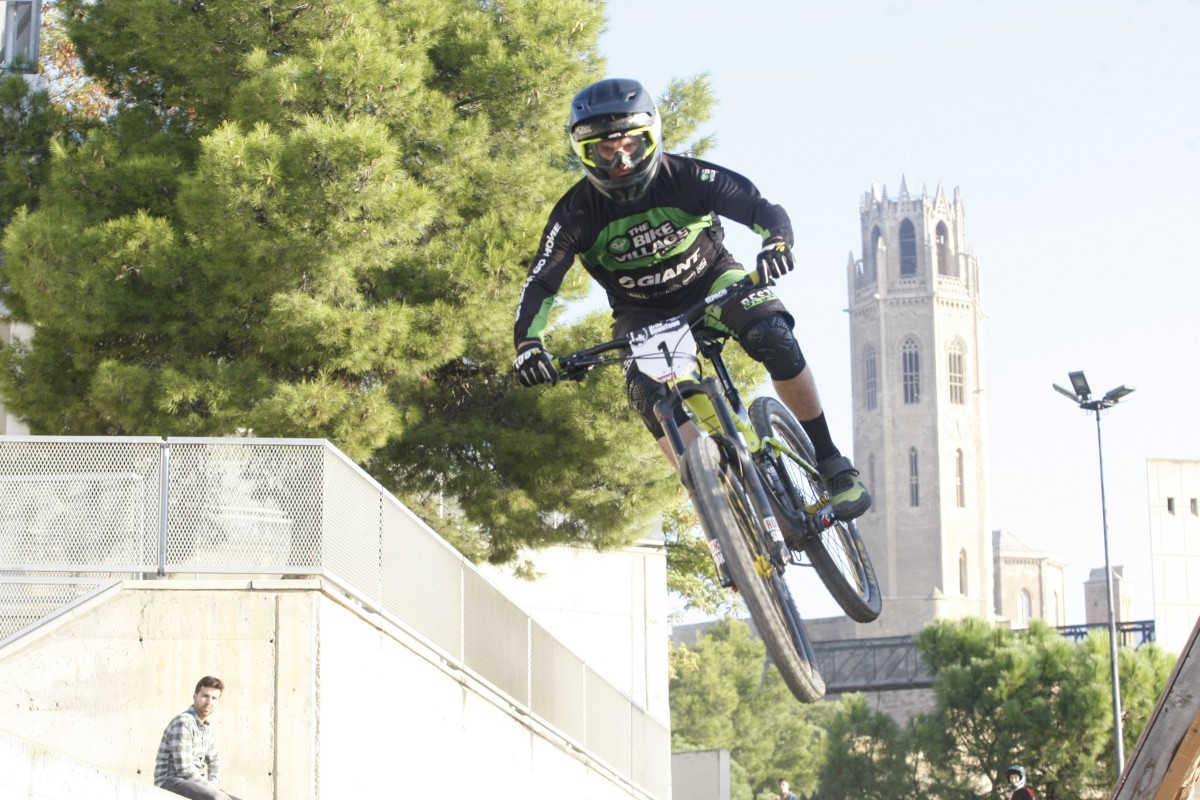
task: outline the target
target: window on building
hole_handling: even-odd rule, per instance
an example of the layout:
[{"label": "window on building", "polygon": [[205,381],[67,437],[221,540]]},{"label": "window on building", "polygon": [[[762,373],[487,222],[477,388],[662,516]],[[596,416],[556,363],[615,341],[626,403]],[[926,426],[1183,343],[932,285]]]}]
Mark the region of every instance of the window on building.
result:
[{"label": "window on building", "polygon": [[880,264],[882,233],[878,226],[874,227],[871,235],[870,252],[867,261],[867,272],[866,276],[867,282],[876,283]]},{"label": "window on building", "polygon": [[910,220],[906,219],[901,222],[899,231],[900,245],[900,258],[901,276],[915,276],[917,272],[917,252],[915,226]]},{"label": "window on building", "polygon": [[960,550],[959,561],[959,586],[960,594],[964,596],[968,595],[967,564],[967,554],[965,549]]},{"label": "window on building", "polygon": [[920,501],[919,468],[918,470],[918,453],[916,448],[910,448],[909,455],[909,462],[910,476],[909,480],[910,496],[910,506],[915,507],[919,507]]},{"label": "window on building", "polygon": [[935,230],[935,249],[939,274],[958,276],[957,262],[952,259],[949,249],[948,236],[948,228],[944,222],[939,222]]},{"label": "window on building", "polygon": [[961,340],[956,339],[949,345],[948,360],[948,380],[951,404],[965,405],[965,394],[963,364],[964,360],[963,355],[964,346]]},{"label": "window on building", "polygon": [[1190,498],[1190,513],[1194,516],[1200,515],[1198,512],[1198,502],[1197,498]]},{"label": "window on building", "polygon": [[956,451],[955,471],[956,483],[956,494],[957,506],[961,508],[966,506],[965,497],[965,473],[964,454],[961,448]]},{"label": "window on building", "polygon": [[1022,589],[1017,596],[1016,622],[1017,626],[1023,628],[1028,627],[1030,621],[1032,617],[1032,598],[1028,590]]},{"label": "window on building", "polygon": [[877,406],[877,367],[876,354],[873,347],[867,346],[864,355],[864,404],[867,410],[875,410]]},{"label": "window on building", "polygon": [[920,402],[920,361],[919,346],[914,338],[908,337],[902,342],[903,392],[905,404],[915,404]]},{"label": "window on building", "polygon": [[1173,497],[1167,497],[1167,510],[1169,514],[1174,515],[1175,513],[1175,501]]},{"label": "window on building", "polygon": [[0,69],[22,73],[37,73],[37,61],[39,53],[39,20],[38,5],[30,0],[8,0],[0,3]]}]

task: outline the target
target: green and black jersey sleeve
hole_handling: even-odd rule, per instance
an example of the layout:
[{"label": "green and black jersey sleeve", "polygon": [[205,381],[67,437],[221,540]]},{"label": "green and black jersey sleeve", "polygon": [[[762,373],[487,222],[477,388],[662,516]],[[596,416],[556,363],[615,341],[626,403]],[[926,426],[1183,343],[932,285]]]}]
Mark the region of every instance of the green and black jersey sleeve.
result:
[{"label": "green and black jersey sleeve", "polygon": [[564,195],[552,210],[521,294],[515,324],[515,342],[542,338],[551,306],[565,276],[577,258],[596,281],[604,287],[613,310],[635,307],[673,308],[690,302],[690,288],[708,285],[716,274],[737,265],[724,246],[721,218],[744,225],[766,239],[780,236],[791,246],[794,242],[789,217],[780,206],[768,202],[750,180],[711,163],[666,153],[654,183],[644,197],[635,204],[618,204],[608,199],[583,179]]}]

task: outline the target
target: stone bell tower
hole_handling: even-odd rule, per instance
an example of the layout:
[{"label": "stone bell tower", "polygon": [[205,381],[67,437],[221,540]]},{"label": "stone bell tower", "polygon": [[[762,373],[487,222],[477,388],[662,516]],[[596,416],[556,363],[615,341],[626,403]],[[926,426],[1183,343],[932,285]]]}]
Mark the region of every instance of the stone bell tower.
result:
[{"label": "stone bell tower", "polygon": [[869,636],[913,634],[933,619],[973,616],[993,620],[993,547],[989,526],[985,410],[983,313],[979,266],[966,241],[964,208],[957,188],[949,199],[939,184],[935,195],[911,196],[903,177],[897,200],[875,187],[860,201],[862,258],[849,257],[848,282],[854,404],[854,460],[875,496],[874,507],[857,523],[874,562],[884,597],[884,611]]}]

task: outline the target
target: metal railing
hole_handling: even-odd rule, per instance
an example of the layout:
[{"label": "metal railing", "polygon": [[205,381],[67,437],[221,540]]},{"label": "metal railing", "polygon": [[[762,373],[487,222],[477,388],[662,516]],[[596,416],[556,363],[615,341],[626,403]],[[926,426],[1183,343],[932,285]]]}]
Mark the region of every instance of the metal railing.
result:
[{"label": "metal railing", "polygon": [[50,613],[120,579],[152,578],[174,574],[324,575],[361,603],[418,637],[451,663],[459,666],[653,796],[666,798],[670,740],[668,728],[607,682],[492,585],[475,567],[355,464],[325,440],[205,439],[134,437],[0,437],[0,646]]}]

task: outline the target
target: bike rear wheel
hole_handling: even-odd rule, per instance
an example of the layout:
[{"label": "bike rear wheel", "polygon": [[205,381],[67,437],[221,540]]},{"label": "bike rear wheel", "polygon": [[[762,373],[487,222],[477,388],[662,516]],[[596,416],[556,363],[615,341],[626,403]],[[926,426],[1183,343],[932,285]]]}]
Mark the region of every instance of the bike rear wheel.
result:
[{"label": "bike rear wheel", "polygon": [[702,525],[706,532],[719,543],[724,562],[737,589],[746,602],[758,631],[776,667],[793,694],[802,702],[816,702],[826,693],[824,681],[818,671],[811,642],[780,570],[772,564],[769,537],[741,478],[739,464],[724,457],[719,444],[713,438],[703,437],[688,446],[681,464],[682,476]]},{"label": "bike rear wheel", "polygon": [[[788,540],[800,543],[830,594],[850,618],[861,623],[875,621],[882,609],[882,598],[871,560],[855,523],[835,520],[831,526],[815,534],[808,533],[806,520],[829,502],[828,493],[818,476],[785,455],[774,457],[782,491],[773,491],[767,486],[767,494]],[[814,449],[806,433],[788,409],[774,397],[759,397],[752,402],[749,411],[753,427],[760,437],[774,437],[811,464],[816,464]]]}]

